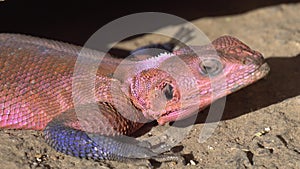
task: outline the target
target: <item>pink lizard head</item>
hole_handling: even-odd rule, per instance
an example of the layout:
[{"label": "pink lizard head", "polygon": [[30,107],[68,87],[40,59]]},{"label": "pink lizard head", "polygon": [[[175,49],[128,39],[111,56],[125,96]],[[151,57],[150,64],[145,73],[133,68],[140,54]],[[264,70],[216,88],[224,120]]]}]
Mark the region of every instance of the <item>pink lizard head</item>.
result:
[{"label": "pink lizard head", "polygon": [[224,36],[217,39],[210,45],[192,48],[183,48],[174,52],[172,56],[162,61],[155,67],[146,69],[136,74],[131,83],[129,93],[132,100],[136,107],[142,110],[144,116],[150,119],[155,119],[161,125],[168,122],[186,118],[198,112],[216,100],[240,89],[262,78],[268,73],[269,69],[268,65],[264,61],[263,56],[258,52],[253,50],[237,39],[229,36]]}]

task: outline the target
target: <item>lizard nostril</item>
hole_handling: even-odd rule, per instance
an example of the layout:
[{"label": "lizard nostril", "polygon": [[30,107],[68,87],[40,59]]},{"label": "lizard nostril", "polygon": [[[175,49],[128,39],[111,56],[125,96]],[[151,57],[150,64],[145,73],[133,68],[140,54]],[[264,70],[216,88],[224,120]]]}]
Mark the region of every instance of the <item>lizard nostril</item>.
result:
[{"label": "lizard nostril", "polygon": [[247,56],[243,58],[242,63],[245,65],[252,65],[250,64],[262,65],[265,61],[262,55],[263,54],[261,54],[257,52],[256,52],[250,56]]},{"label": "lizard nostril", "polygon": [[257,63],[262,64],[265,62],[265,61],[262,54],[256,51],[255,52],[254,58],[255,57],[257,61]]},{"label": "lizard nostril", "polygon": [[242,61],[242,62],[244,65],[248,65],[253,64],[254,60],[254,58],[248,57],[244,57]]}]

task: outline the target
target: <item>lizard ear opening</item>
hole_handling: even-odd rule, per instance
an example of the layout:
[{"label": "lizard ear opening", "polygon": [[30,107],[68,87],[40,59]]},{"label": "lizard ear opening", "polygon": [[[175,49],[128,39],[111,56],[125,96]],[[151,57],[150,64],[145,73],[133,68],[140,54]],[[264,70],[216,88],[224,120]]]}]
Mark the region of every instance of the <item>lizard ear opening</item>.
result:
[{"label": "lizard ear opening", "polygon": [[165,96],[168,101],[173,99],[174,95],[174,89],[172,85],[170,84],[166,84],[163,88],[162,90]]}]

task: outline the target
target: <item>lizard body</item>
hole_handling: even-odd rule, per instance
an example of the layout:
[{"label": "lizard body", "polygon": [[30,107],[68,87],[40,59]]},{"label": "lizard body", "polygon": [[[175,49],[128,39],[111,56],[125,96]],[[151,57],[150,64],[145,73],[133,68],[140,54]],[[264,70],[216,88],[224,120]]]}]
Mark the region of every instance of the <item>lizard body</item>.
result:
[{"label": "lizard body", "polygon": [[[116,138],[116,136],[131,135],[148,121],[155,120],[162,125],[168,122],[183,119],[203,109],[217,99],[225,96],[262,78],[268,73],[269,69],[260,53],[251,49],[243,43],[235,38],[228,36],[221,37],[213,41],[211,45],[192,48],[183,48],[176,51],[143,60],[133,61],[126,61],[108,56],[94,50],[87,49],[82,52],[80,47],[60,42],[15,34],[0,34],[0,127],[11,129],[25,129],[44,130],[46,141],[57,150],[74,156],[99,160],[105,159],[122,161],[133,158],[147,159],[154,158],[164,160],[171,160],[178,159],[177,156],[158,154],[146,146],[124,143]],[[89,69],[89,64],[100,57],[102,61],[95,73],[95,83],[90,82],[89,76],[85,74],[84,70]],[[74,74],[76,61],[80,52],[84,59],[83,64],[79,66],[79,74]],[[216,88],[212,88],[212,84],[222,79],[226,80]],[[88,89],[93,89],[95,93],[91,98]],[[112,76],[117,69],[121,73],[117,76]],[[74,100],[80,103],[78,109],[74,104]],[[83,83],[73,83],[76,79]],[[78,110],[84,112],[78,114]],[[213,92],[217,95],[212,97]]]}]

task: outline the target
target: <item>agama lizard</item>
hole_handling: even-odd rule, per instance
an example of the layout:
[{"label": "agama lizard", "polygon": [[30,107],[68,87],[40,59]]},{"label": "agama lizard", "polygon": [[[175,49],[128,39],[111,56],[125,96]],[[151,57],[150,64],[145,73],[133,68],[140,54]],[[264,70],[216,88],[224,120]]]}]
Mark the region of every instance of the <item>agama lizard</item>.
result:
[{"label": "agama lizard", "polygon": [[[76,61],[81,48],[77,46],[55,41],[16,34],[0,34],[0,127],[10,129],[25,129],[44,130],[45,138],[48,143],[58,151],[78,157],[100,160],[110,160],[125,161],[129,159],[155,159],[164,161],[181,159],[177,156],[162,154],[152,151],[150,147],[142,144],[133,144],[129,142],[124,142],[116,136],[130,135],[140,128],[146,122],[155,120],[161,125],[169,122],[186,118],[204,108],[217,99],[236,91],[264,77],[268,73],[269,68],[262,55],[232,36],[223,36],[213,41],[211,45],[202,46],[197,48],[182,48],[171,53],[163,53],[156,57],[135,61],[128,61],[121,65],[122,59],[105,56],[101,53],[87,48],[81,55],[85,58],[84,63],[79,69],[86,70],[94,58],[103,57],[101,64],[95,74],[95,82],[90,82],[83,72],[74,74]],[[94,102],[86,98],[87,85],[95,91]],[[212,88],[212,84],[221,80],[225,79],[225,83],[221,84],[216,88]],[[116,70],[120,70],[121,76],[111,76]],[[79,78],[83,84],[72,83]],[[75,107],[74,100],[80,103],[79,107]],[[97,105],[91,109],[90,104]],[[84,114],[76,113],[83,110]],[[213,92],[216,97],[212,98]]]}]

